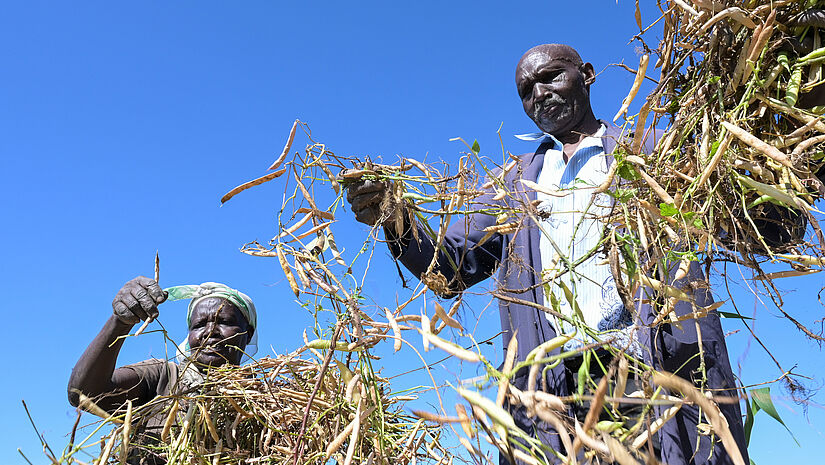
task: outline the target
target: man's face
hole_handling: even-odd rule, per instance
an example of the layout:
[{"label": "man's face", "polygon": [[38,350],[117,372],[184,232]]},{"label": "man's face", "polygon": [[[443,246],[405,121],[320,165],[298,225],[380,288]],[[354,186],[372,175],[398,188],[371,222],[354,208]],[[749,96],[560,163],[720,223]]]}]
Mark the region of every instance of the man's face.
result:
[{"label": "man's face", "polygon": [[559,137],[577,128],[578,125],[590,111],[588,84],[595,78],[592,66],[588,63],[580,65],[575,64],[576,60],[563,50],[549,47],[532,49],[520,61],[516,71],[516,81],[517,89],[526,113],[543,132]]},{"label": "man's face", "polygon": [[188,340],[193,360],[203,366],[219,366],[227,363],[235,365],[239,364],[243,354],[240,349],[244,349],[251,337],[254,329],[250,327],[242,312],[232,303],[222,298],[206,298],[197,303],[191,314]]}]

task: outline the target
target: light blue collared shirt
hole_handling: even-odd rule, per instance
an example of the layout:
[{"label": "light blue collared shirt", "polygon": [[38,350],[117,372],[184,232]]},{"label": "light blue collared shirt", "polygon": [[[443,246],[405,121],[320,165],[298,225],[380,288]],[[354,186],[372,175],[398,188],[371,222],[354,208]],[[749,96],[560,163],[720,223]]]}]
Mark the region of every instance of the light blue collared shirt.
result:
[{"label": "light blue collared shirt", "polygon": [[[597,133],[583,140],[566,164],[563,157],[563,144],[551,135],[544,135],[544,140],[554,143],[545,154],[542,168],[537,181],[539,185],[552,191],[554,195],[537,192],[537,199],[541,202],[538,208],[549,215],[541,221],[542,234],[540,241],[540,249],[543,274],[554,275],[557,270],[564,269],[559,252],[571,262],[577,261],[599,245],[602,234],[601,218],[610,213],[613,203],[607,194],[593,195],[593,191],[607,178],[608,166],[601,137],[606,129],[603,124]],[[626,348],[633,332],[634,319],[620,299],[609,265],[604,254],[595,254],[559,278],[571,290],[582,313],[584,324],[603,333],[601,339],[614,338],[613,347]],[[560,305],[561,313],[573,317],[573,311],[560,285],[553,285],[552,290]],[[568,323],[546,314],[558,333],[570,333],[574,328]],[[565,347],[566,351],[594,341],[580,332]],[[640,353],[640,346],[636,341],[628,350],[632,353]],[[545,292],[545,305],[552,307],[549,293]]]}]

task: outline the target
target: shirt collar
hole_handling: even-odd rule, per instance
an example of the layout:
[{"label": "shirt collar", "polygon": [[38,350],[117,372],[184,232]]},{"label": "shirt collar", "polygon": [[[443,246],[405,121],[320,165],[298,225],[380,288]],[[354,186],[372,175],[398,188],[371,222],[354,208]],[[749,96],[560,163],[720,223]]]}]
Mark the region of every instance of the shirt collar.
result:
[{"label": "shirt collar", "polygon": [[513,136],[517,138],[524,141],[536,141],[542,139],[546,137],[552,137],[551,135],[543,132],[539,132],[535,133],[531,133],[519,134]]},{"label": "shirt collar", "polygon": [[[515,135],[516,138],[526,141],[541,141],[541,143],[552,141],[555,147],[561,147],[563,144],[556,138],[552,135],[544,132],[539,132],[535,133],[528,133]],[[586,137],[580,144],[580,147],[591,146],[601,142],[592,140],[601,138],[605,133],[607,128],[602,122],[597,132],[591,136]]]}]

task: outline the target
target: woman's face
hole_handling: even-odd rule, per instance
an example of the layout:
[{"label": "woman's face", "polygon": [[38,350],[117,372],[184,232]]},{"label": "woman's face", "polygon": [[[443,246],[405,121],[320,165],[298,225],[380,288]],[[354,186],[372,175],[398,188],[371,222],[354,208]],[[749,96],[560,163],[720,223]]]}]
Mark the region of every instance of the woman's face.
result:
[{"label": "woman's face", "polygon": [[188,339],[191,352],[191,359],[203,366],[220,366],[228,363],[238,365],[243,355],[242,351],[246,346],[251,338],[253,331],[242,312],[232,303],[222,298],[210,297],[198,302],[192,312],[190,323]]}]

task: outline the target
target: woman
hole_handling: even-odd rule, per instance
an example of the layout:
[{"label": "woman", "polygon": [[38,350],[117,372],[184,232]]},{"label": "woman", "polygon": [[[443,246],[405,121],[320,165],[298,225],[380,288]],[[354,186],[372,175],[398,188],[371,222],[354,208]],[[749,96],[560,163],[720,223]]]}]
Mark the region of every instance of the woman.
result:
[{"label": "woman", "polygon": [[[252,355],[257,346],[255,306],[247,295],[221,284],[208,282],[197,286],[180,286],[162,290],[154,280],[144,277],[137,277],[124,285],[117,294],[112,304],[113,312],[99,333],[89,345],[73,369],[68,386],[69,402],[76,407],[80,404],[80,393],[94,400],[97,405],[109,413],[115,413],[131,399],[133,407],[144,405],[159,396],[182,394],[196,389],[209,369],[227,364],[238,365],[244,355]],[[167,300],[176,300],[190,298],[187,315],[188,336],[178,349],[177,361],[152,359],[115,369],[119,352],[125,338],[137,322],[158,316],[158,305]],[[160,414],[164,406],[160,404],[148,412],[144,432],[157,438],[164,419]]]}]

